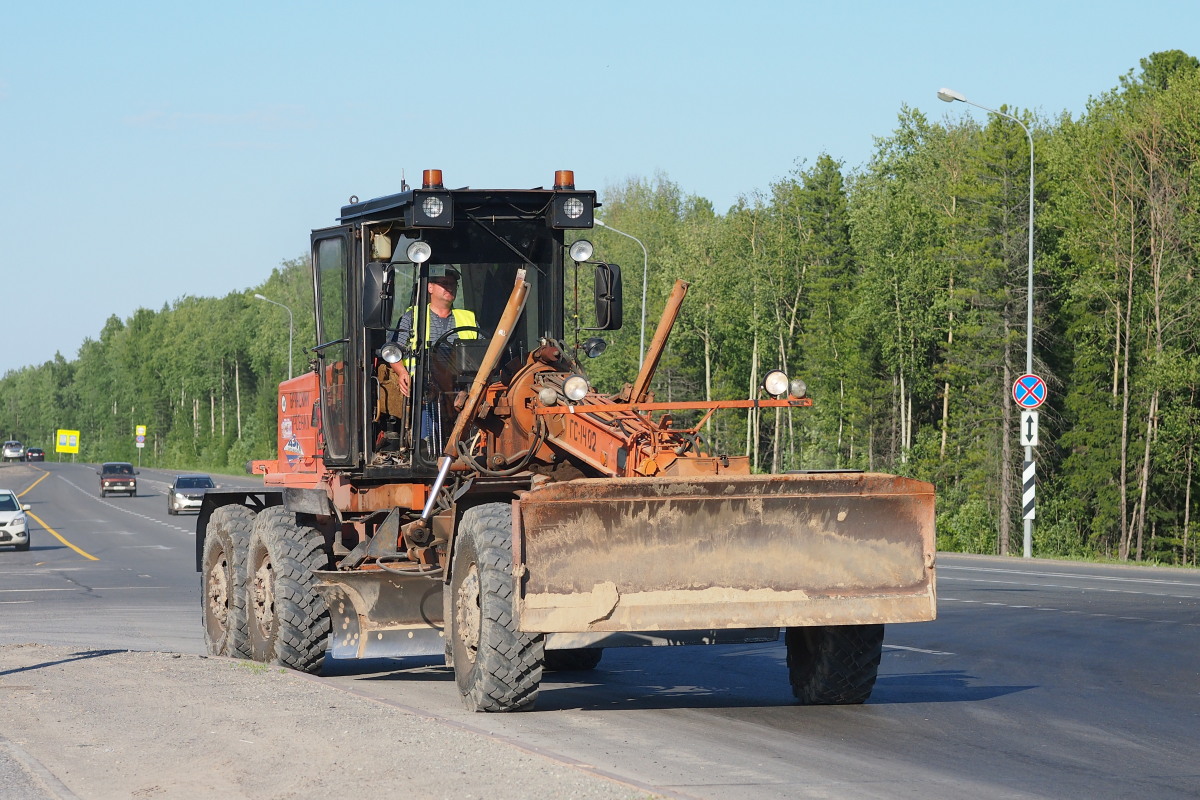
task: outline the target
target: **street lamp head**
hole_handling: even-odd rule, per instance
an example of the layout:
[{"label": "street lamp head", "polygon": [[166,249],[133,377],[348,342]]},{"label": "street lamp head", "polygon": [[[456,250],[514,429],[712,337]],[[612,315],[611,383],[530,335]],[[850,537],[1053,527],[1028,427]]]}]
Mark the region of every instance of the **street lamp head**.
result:
[{"label": "street lamp head", "polygon": [[966,98],[960,93],[947,88],[942,88],[937,91],[937,97],[943,101],[948,103],[958,101],[963,102],[967,102]]},{"label": "street lamp head", "polygon": [[593,218],[593,221],[595,225],[603,227],[607,227],[604,222],[598,219]]},{"label": "street lamp head", "polygon": [[254,297],[261,300],[267,300],[267,298],[261,294],[260,293],[256,293],[255,292]]}]

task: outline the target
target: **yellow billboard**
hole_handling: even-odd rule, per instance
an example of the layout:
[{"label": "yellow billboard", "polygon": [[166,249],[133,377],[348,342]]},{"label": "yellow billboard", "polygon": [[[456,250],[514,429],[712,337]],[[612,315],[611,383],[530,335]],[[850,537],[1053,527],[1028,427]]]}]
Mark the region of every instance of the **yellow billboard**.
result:
[{"label": "yellow billboard", "polygon": [[56,439],[56,452],[63,453],[79,453],[79,431],[58,429]]}]

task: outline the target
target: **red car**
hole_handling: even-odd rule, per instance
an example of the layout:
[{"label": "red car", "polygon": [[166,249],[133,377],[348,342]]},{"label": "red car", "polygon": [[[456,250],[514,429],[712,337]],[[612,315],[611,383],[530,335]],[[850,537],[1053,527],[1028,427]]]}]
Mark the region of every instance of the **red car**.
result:
[{"label": "red car", "polygon": [[122,493],[131,496],[135,496],[137,491],[137,482],[135,477],[138,473],[130,462],[105,462],[97,472],[100,477],[99,485],[101,498],[111,493]]}]

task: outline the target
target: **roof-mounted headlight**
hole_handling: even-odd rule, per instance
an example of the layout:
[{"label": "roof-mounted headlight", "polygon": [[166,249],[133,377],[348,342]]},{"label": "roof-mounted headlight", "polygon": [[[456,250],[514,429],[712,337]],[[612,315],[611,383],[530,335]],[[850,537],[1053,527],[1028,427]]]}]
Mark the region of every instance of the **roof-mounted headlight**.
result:
[{"label": "roof-mounted headlight", "polygon": [[589,228],[593,227],[593,222],[595,202],[595,192],[557,192],[553,199],[549,216],[550,226],[555,229],[570,229]]},{"label": "roof-mounted headlight", "polygon": [[777,398],[786,394],[789,390],[789,380],[786,374],[781,370],[776,369],[768,372],[764,378],[762,385],[764,390],[769,394]]},{"label": "roof-mounted headlight", "polygon": [[795,378],[789,382],[789,392],[791,397],[796,398],[805,398],[807,391],[806,383],[803,379]]},{"label": "roof-mounted headlight", "polygon": [[563,385],[563,392],[569,402],[577,402],[583,399],[587,394],[589,390],[589,386],[587,380],[581,375],[576,374],[567,378]]},{"label": "roof-mounted headlight", "polygon": [[444,190],[430,190],[422,189],[413,191],[413,200],[407,211],[405,223],[410,227],[425,228],[451,228],[453,224],[453,199],[450,193]]}]

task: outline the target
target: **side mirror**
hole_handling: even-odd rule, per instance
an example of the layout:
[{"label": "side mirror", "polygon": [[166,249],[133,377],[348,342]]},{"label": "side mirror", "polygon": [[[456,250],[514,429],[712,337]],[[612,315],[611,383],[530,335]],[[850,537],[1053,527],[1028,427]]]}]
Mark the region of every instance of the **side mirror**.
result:
[{"label": "side mirror", "polygon": [[22,506],[22,510],[25,511],[31,511],[32,507],[30,504],[23,504]]},{"label": "side mirror", "polygon": [[361,318],[363,326],[369,328],[386,328],[390,321],[393,307],[393,292],[392,269],[390,264],[381,262],[370,262],[365,265],[364,270],[361,304]]},{"label": "side mirror", "polygon": [[600,262],[596,267],[594,284],[596,327],[589,330],[617,330],[621,328],[623,319],[623,306],[621,274],[619,265]]}]

